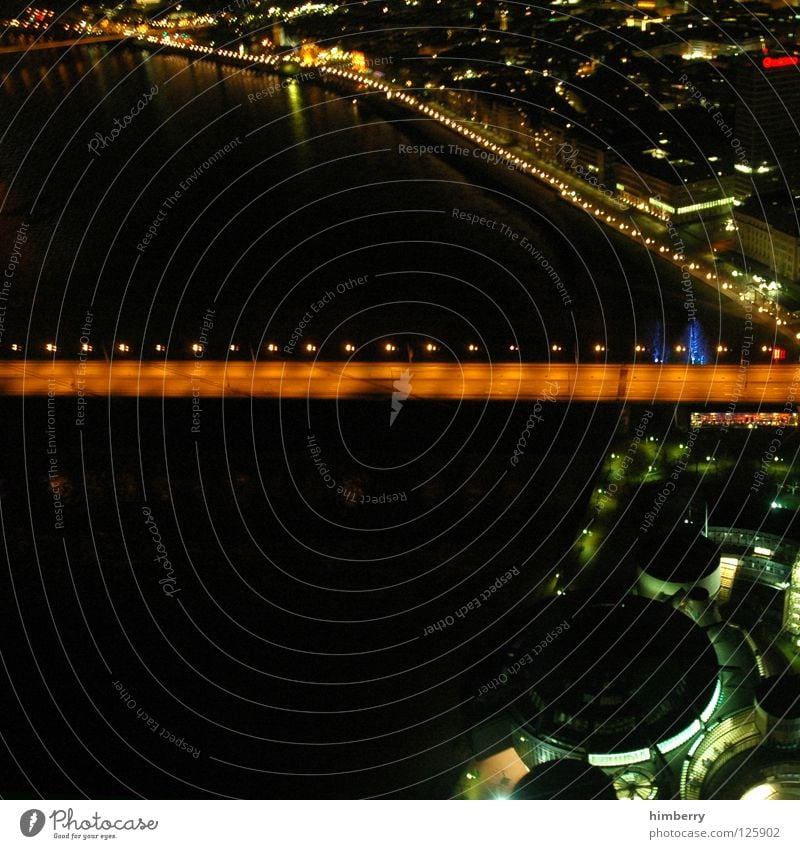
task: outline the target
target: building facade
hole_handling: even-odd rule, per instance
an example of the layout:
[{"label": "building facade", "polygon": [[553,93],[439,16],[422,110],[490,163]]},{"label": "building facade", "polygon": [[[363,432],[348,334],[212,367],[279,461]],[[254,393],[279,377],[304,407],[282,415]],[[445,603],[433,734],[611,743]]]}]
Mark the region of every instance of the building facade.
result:
[{"label": "building facade", "polygon": [[740,207],[734,210],[734,218],[738,231],[741,249],[745,256],[767,267],[777,276],[793,282],[800,279],[800,228],[797,223],[800,212],[800,198],[781,197],[762,195],[753,197]]}]

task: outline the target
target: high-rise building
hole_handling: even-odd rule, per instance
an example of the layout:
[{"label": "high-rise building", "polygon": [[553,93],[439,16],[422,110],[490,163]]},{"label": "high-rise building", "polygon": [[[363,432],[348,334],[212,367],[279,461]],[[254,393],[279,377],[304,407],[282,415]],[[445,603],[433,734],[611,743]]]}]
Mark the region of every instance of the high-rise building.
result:
[{"label": "high-rise building", "polygon": [[790,584],[786,592],[783,623],[783,627],[792,640],[795,646],[800,646],[800,558],[797,559],[792,568]]},{"label": "high-rise building", "polygon": [[741,181],[742,190],[739,194],[751,194],[755,189],[761,191],[768,186],[779,186],[787,183],[794,188],[800,181],[800,58],[788,55],[755,57],[751,55],[744,58],[736,79],[736,87],[739,98],[736,111],[735,131],[745,153],[746,160],[736,165],[737,170],[748,179]]}]

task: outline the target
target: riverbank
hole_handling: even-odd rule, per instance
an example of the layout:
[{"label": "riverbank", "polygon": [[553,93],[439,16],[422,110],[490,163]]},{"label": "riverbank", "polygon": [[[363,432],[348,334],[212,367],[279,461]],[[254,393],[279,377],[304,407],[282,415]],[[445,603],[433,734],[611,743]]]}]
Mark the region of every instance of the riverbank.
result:
[{"label": "riverbank", "polygon": [[639,214],[633,209],[621,211],[619,202],[609,200],[580,178],[511,145],[505,144],[492,137],[491,130],[482,128],[480,132],[438,103],[431,103],[402,88],[386,83],[384,79],[350,69],[322,64],[302,64],[282,56],[246,56],[235,51],[193,44],[177,44],[171,39],[151,38],[134,42],[149,49],[156,45],[163,49],[236,65],[252,70],[261,68],[275,74],[292,77],[301,68],[313,68],[324,86],[359,92],[371,92],[385,96],[382,106],[372,101],[374,108],[423,117],[420,127],[426,134],[439,139],[448,138],[450,144],[463,146],[461,167],[468,165],[493,168],[495,177],[508,186],[510,175],[522,175],[534,178],[533,182],[548,189],[569,206],[576,207],[610,231],[622,235],[680,272],[680,296],[686,300],[687,315],[693,315],[695,301],[694,284],[698,283],[719,299],[720,305],[726,303],[745,321],[753,321],[783,337],[785,344],[796,345],[795,326],[776,324],[776,317],[759,310],[760,303],[745,302],[745,293],[738,288],[736,280],[723,277],[719,266],[704,262],[701,256],[690,255],[678,229]]}]

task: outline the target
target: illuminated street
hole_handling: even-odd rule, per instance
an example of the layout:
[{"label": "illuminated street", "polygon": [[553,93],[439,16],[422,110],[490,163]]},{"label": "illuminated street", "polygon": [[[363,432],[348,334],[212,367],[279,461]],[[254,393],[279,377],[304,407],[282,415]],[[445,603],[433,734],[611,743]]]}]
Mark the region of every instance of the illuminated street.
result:
[{"label": "illuminated street", "polygon": [[17,46],[0,46],[0,54],[5,54],[26,53],[30,51],[49,50],[62,50],[68,47],[73,47],[93,44],[117,42],[121,40],[121,35],[107,35],[105,36],[91,36],[78,39],[68,42],[62,40],[58,41],[42,41],[32,44],[28,44]]},{"label": "illuminated street", "polygon": [[790,366],[757,365],[746,368],[737,366],[510,364],[443,364],[299,362],[266,362],[256,363],[213,361],[131,362],[89,363],[81,373],[76,363],[31,361],[17,364],[6,362],[0,365],[0,392],[7,395],[75,395],[80,388],[87,395],[178,397],[197,395],[208,397],[237,397],[342,399],[391,394],[404,369],[411,368],[411,399],[515,401],[540,399],[549,388],[559,402],[614,402],[619,401],[667,403],[704,401],[783,404],[796,393],[797,369]]}]

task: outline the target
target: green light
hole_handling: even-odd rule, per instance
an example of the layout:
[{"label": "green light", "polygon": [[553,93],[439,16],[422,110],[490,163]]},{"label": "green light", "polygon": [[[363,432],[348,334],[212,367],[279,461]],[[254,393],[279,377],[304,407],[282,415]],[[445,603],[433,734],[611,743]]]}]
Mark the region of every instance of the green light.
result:
[{"label": "green light", "polygon": [[[733,197],[726,197],[715,200],[701,203],[697,203],[687,206],[681,207],[674,211],[678,214],[683,214],[711,208],[732,204],[736,198]],[[668,206],[662,203],[662,205],[665,209]]]},{"label": "green light", "polygon": [[703,724],[707,723],[710,718],[722,699],[722,687],[719,678],[716,683],[714,692],[710,701],[704,710],[700,715],[700,719]]},{"label": "green light", "polygon": [[649,203],[670,213],[675,213],[675,208],[655,198],[649,198]]},{"label": "green light", "polygon": [[588,754],[588,761],[590,765],[602,767],[611,767],[643,762],[650,759],[650,748],[615,754]]},{"label": "green light", "polygon": [[699,720],[694,720],[687,728],[662,743],[657,744],[658,749],[663,755],[677,748],[690,740],[703,729]]}]

